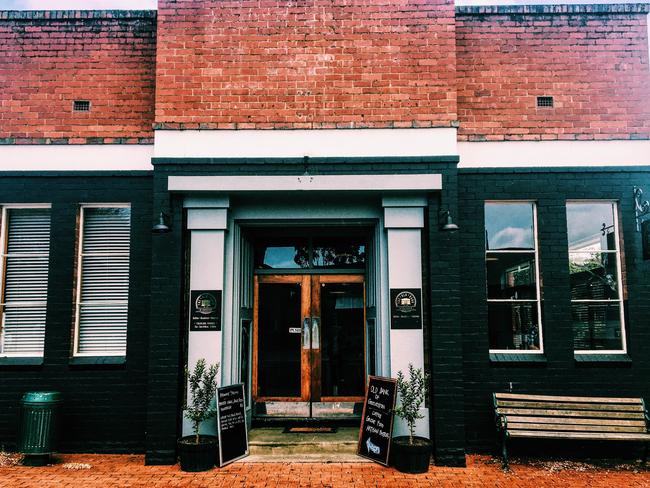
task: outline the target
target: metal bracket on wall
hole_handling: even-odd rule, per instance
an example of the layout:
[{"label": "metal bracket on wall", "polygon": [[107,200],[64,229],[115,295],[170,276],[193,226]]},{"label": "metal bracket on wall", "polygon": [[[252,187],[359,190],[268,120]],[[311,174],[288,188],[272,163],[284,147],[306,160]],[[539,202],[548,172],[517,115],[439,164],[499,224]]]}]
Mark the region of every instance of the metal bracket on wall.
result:
[{"label": "metal bracket on wall", "polygon": [[637,232],[641,232],[641,224],[647,220],[645,219],[650,219],[650,202],[647,200],[643,200],[643,191],[640,187],[634,186],[633,191],[635,211],[636,227]]}]

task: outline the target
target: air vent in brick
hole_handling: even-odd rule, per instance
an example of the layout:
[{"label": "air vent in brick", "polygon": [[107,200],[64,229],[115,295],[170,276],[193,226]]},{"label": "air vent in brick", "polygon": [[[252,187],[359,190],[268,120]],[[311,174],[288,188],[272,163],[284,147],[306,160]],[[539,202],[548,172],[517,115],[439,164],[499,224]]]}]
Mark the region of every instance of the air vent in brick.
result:
[{"label": "air vent in brick", "polygon": [[553,107],[554,105],[554,100],[552,96],[538,96],[537,99],[537,107]]},{"label": "air vent in brick", "polygon": [[73,103],[73,111],[78,112],[89,112],[90,110],[90,101],[84,100],[75,100]]}]

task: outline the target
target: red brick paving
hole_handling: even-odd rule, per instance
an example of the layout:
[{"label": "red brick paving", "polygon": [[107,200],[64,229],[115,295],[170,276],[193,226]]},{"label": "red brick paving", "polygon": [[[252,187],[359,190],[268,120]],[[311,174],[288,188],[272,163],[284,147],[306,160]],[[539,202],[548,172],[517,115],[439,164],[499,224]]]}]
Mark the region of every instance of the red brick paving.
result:
[{"label": "red brick paving", "polygon": [[[145,466],[141,455],[61,455],[58,464],[42,468],[16,467],[0,467],[0,486],[13,488],[36,487],[43,488],[92,487],[145,487],[149,488],[168,487],[304,487],[369,487],[378,486],[396,488],[421,486],[440,487],[557,488],[577,488],[620,487],[631,488],[650,487],[650,470],[618,469],[577,465],[573,468],[555,471],[547,466],[542,467],[513,463],[511,472],[505,474],[489,456],[468,456],[468,468],[454,468],[432,467],[426,475],[406,475],[389,468],[367,463],[254,463],[238,462],[223,468],[201,473],[183,473],[178,466]],[[77,470],[65,469],[62,463],[90,463],[91,469]]]}]

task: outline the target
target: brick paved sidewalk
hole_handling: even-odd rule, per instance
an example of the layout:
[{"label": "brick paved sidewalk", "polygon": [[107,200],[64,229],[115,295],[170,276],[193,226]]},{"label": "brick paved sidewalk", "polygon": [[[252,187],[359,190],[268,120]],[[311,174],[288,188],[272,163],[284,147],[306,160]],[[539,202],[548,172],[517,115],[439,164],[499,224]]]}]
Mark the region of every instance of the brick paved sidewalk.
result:
[{"label": "brick paved sidewalk", "polygon": [[[633,465],[625,465],[619,468],[596,467],[579,463],[546,463],[522,464],[514,462],[510,473],[503,473],[498,463],[487,456],[469,456],[467,469],[432,467],[426,475],[404,475],[392,469],[369,463],[335,463],[327,464],[305,463],[256,463],[238,462],[224,468],[196,474],[181,472],[177,466],[144,466],[142,455],[62,455],[56,465],[41,468],[15,467],[0,467],[0,486],[15,488],[31,487],[48,488],[82,487],[86,488],[103,487],[229,487],[371,487],[376,486],[396,488],[422,486],[440,487],[559,488],[598,487],[650,488],[650,470],[639,470]],[[90,469],[66,469],[66,463],[85,463],[91,465]]]}]

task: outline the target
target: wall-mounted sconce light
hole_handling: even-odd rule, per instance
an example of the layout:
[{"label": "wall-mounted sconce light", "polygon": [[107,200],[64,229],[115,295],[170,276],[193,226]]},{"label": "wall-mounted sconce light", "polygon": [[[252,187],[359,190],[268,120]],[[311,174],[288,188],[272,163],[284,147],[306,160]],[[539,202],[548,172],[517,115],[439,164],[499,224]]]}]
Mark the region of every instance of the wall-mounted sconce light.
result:
[{"label": "wall-mounted sconce light", "polygon": [[162,234],[171,232],[171,229],[168,223],[169,218],[165,213],[161,211],[159,217],[159,222],[152,227],[151,232],[155,234]]},{"label": "wall-mounted sconce light", "polygon": [[448,210],[441,210],[439,213],[439,224],[440,230],[445,231],[455,231],[459,229],[458,225],[453,222],[450,211]]},{"label": "wall-mounted sconce light", "polygon": [[635,211],[636,227],[637,232],[641,232],[641,224],[648,219],[650,219],[650,202],[647,200],[643,200],[643,191],[640,187],[634,186],[633,191]]}]

